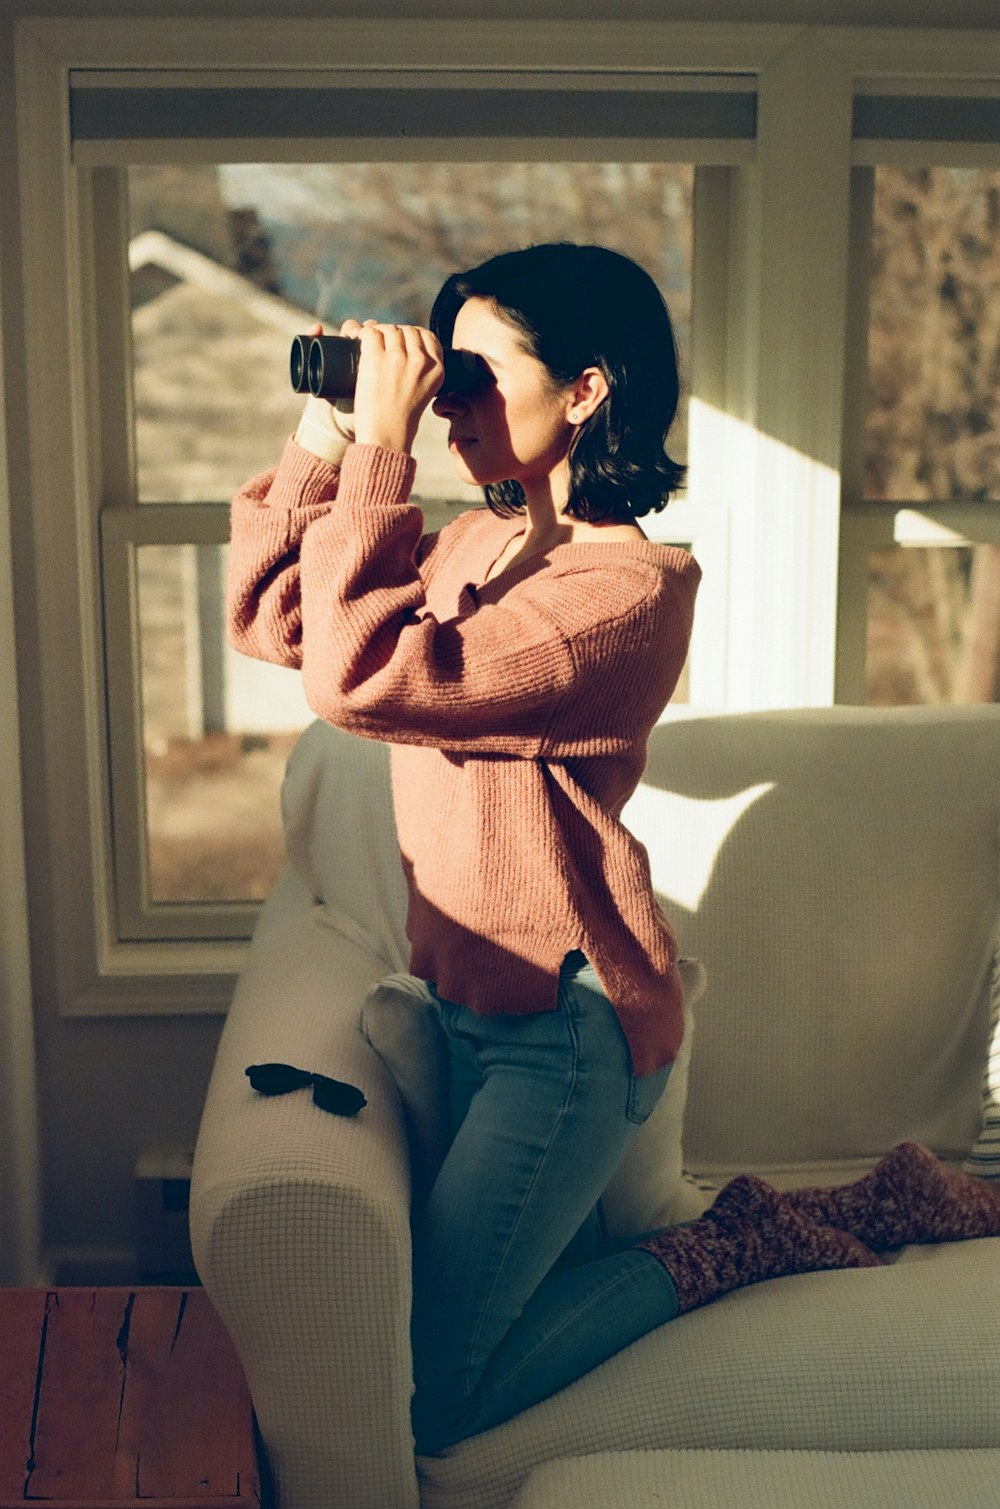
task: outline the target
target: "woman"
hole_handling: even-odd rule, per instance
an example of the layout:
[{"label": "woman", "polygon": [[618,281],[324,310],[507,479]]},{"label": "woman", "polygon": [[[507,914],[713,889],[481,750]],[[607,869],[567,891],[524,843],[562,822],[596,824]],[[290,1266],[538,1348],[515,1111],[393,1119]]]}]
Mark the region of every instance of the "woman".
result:
[{"label": "woman", "polygon": [[[686,656],[700,569],[686,551],[649,542],[636,520],[663,506],[683,476],[663,448],[678,402],[676,351],[669,316],[652,279],[628,259],[600,248],[556,244],[500,255],[444,284],[426,328],[349,321],[342,329],[362,342],[352,428],[332,407],[312,398],[277,470],[250,482],[234,502],[230,594],[231,640],[242,652],[300,668],[312,708],[335,725],[391,743],[396,822],[408,887],[412,971],[429,981],[449,1053],[451,1148],[414,1227],[414,1427],[419,1451],[436,1452],[547,1397],[654,1327],[733,1288],[783,1274],[879,1264],[869,1247],[1000,1228],[1000,1198],[952,1182],[920,1147],[904,1144],[857,1187],[784,1196],[749,1175],[731,1182],[702,1220],[602,1251],[596,1204],[626,1147],[659,1098],[684,1031],[674,937],[654,898],[646,854],[619,821],[643,768],[647,737],[674,688]],[[460,477],[485,488],[489,510],[468,511],[435,536],[422,536],[422,513],[409,502],[417,421],[428,404],[449,422],[449,446]],[[477,353],[489,379],[468,397],[441,391],[443,344]]]}]

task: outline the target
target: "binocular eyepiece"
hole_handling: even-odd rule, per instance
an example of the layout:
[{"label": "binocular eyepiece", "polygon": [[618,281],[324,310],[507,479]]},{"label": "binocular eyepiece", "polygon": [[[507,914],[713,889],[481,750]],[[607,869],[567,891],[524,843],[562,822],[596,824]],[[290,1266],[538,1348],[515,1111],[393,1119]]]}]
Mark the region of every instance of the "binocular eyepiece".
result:
[{"label": "binocular eyepiece", "polygon": [[[354,395],[360,355],[360,342],[356,339],[338,336],[316,336],[298,335],[293,339],[290,356],[291,385],[296,393],[307,393],[330,400],[349,398]],[[448,348],[443,351],[444,375],[440,391],[465,396],[493,382],[492,375],[480,356],[466,351]]]}]

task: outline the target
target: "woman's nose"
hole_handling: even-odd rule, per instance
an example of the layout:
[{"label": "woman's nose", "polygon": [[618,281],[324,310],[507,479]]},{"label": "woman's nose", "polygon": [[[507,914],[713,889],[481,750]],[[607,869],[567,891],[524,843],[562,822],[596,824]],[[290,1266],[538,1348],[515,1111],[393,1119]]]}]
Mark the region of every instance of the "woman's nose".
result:
[{"label": "woman's nose", "polygon": [[456,394],[443,391],[433,400],[431,406],[432,412],[437,416],[443,418],[451,418],[462,410],[463,400]]}]

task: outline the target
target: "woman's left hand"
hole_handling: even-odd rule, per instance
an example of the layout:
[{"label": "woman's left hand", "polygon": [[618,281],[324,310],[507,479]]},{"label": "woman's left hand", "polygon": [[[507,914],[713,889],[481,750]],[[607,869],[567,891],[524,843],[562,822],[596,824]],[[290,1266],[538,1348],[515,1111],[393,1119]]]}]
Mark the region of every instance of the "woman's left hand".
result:
[{"label": "woman's left hand", "polygon": [[341,333],[360,339],[361,353],[354,399],[355,434],[357,441],[405,452],[411,451],[421,416],[441,386],[444,370],[440,343],[431,331],[418,326],[381,324],[370,320],[352,329],[355,322],[346,322]]}]

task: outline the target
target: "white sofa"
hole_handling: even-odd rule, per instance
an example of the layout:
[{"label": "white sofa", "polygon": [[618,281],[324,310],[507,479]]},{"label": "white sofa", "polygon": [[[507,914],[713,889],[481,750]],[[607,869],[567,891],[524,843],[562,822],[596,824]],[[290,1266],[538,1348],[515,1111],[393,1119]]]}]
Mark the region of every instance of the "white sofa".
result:
[{"label": "white sofa", "polygon": [[[200,1276],[235,1341],[248,1376],[279,1509],[499,1509],[526,1493],[531,1470],[565,1457],[697,1450],[816,1452],[978,1451],[1000,1448],[1000,1239],[907,1250],[879,1270],[807,1275],[766,1283],[730,1296],[654,1332],[550,1400],[438,1457],[414,1459],[409,1425],[409,1127],[396,1081],[360,1028],[363,998],[376,980],[406,967],[403,882],[395,850],[385,748],[316,723],[303,736],[290,761],[283,800],[290,865],[264,911],[222,1035],[198,1139],[191,1202],[192,1241]],[[836,710],[671,717],[653,733],[647,774],[625,817],[649,848],[655,882],[687,953],[705,961],[710,984],[698,1006],[684,1129],[685,1165],[715,1184],[741,1168],[758,1169],[783,1186],[851,1178],[900,1138],[915,1137],[960,1164],[980,1137],[999,906],[1000,709]],[[369,1103],[354,1120],[322,1113],[305,1092],[268,1100],[250,1090],[244,1068],[271,1059],[321,1071],[361,1086]],[[650,1132],[629,1190],[637,1222],[651,1203],[687,1215],[709,1197],[677,1177],[665,1122],[661,1150]]]}]

